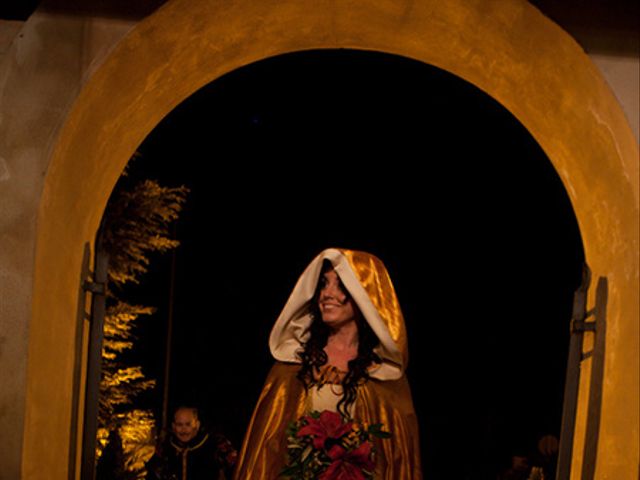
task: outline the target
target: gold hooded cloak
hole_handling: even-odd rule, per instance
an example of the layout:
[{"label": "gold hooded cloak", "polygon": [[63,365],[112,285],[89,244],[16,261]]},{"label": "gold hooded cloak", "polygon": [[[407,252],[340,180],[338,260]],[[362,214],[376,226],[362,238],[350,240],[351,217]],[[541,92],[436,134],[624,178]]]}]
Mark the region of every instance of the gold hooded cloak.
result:
[{"label": "gold hooded cloak", "polygon": [[374,256],[363,252],[334,249],[327,249],[320,253],[303,272],[271,332],[269,343],[271,353],[277,361],[269,373],[248,427],[238,461],[234,480],[277,479],[286,461],[287,449],[285,432],[288,424],[307,413],[307,393],[301,381],[296,378],[300,362],[297,353],[308,338],[308,328],[312,320],[309,310],[309,304],[314,295],[324,260],[328,259],[380,342],[375,351],[382,360],[381,364],[369,372],[370,380],[359,386],[353,416],[356,421],[369,424],[382,423],[385,430],[391,432],[391,439],[374,439],[377,451],[375,475],[376,480],[410,480],[421,479],[418,427],[409,386],[404,373],[408,359],[408,353],[404,320],[392,283],[382,262]]}]

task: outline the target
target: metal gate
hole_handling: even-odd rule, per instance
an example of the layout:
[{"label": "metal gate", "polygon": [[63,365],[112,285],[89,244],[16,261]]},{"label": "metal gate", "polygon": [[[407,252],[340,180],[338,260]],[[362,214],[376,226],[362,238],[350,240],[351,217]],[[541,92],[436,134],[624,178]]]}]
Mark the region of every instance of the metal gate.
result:
[{"label": "metal gate", "polygon": [[[575,291],[572,317],[570,325],[570,343],[566,375],[564,399],[556,480],[569,480],[573,453],[575,426],[582,361],[591,358],[591,374],[588,399],[587,419],[581,480],[594,480],[601,411],[602,390],[604,370],[606,327],[606,311],[608,291],[607,277],[600,277],[597,283],[594,309],[587,310],[587,302],[588,292],[591,281],[591,271],[586,264],[583,268],[582,285]],[[584,352],[584,342],[585,332],[592,332],[594,336],[593,347],[590,351]]]},{"label": "metal gate", "polygon": [[[75,357],[70,440],[68,478],[72,480],[76,480],[76,470],[80,407],[84,403],[84,412],[82,422],[82,434],[80,476],[81,480],[94,480],[95,472],[99,400],[104,322],[106,307],[108,256],[102,248],[102,243],[98,234],[92,272],[89,267],[90,250],[89,245],[85,245],[84,258],[80,281],[80,295],[76,328]],[[87,353],[85,359],[83,354],[87,320],[89,325]],[[85,312],[85,302],[87,293],[91,294],[91,308],[88,316]],[[81,392],[83,364],[86,360],[86,378],[84,392]],[[85,402],[80,402],[83,396]]]}]

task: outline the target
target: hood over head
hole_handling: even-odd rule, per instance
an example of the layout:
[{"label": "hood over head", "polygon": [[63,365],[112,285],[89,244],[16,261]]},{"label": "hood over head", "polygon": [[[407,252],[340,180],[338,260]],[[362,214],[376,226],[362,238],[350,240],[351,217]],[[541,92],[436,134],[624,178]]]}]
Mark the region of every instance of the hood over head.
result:
[{"label": "hood over head", "polygon": [[302,345],[308,338],[308,329],[311,323],[310,303],[313,299],[321,272],[324,260],[329,260],[344,286],[359,308],[364,318],[380,341],[380,345],[374,350],[382,360],[381,365],[368,373],[371,377],[380,380],[395,380],[402,376],[408,362],[408,352],[404,320],[392,282],[384,265],[376,256],[363,252],[331,248],[323,251],[313,260],[301,275],[271,332],[269,342],[271,352],[275,359],[285,362],[300,363],[297,353],[302,349]]}]

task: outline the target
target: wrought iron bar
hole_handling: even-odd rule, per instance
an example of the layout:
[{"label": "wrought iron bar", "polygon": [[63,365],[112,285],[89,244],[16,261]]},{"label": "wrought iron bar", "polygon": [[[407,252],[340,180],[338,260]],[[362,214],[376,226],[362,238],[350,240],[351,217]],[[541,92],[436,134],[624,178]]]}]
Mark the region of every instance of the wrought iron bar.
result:
[{"label": "wrought iron bar", "polygon": [[596,290],[595,321],[595,337],[591,362],[591,373],[585,442],[582,471],[582,480],[594,480],[595,472],[601,413],[602,393],[604,370],[606,328],[606,312],[608,292],[608,283],[606,278],[600,276]]},{"label": "wrought iron bar", "polygon": [[582,357],[583,338],[587,315],[587,295],[591,280],[591,272],[586,263],[583,267],[582,281],[580,287],[575,291],[572,318],[570,326],[570,341],[566,372],[562,419],[558,460],[556,472],[556,480],[569,480],[570,474],[578,396],[578,392],[580,377],[580,364]]},{"label": "wrought iron bar", "polygon": [[82,459],[81,472],[81,480],[94,480],[95,476],[99,399],[99,391],[101,376],[101,368],[104,319],[106,308],[106,293],[108,262],[108,256],[100,247],[100,243],[98,240],[96,252],[94,281],[85,283],[86,290],[92,292],[92,303],[89,339],[87,375],[86,385]]}]

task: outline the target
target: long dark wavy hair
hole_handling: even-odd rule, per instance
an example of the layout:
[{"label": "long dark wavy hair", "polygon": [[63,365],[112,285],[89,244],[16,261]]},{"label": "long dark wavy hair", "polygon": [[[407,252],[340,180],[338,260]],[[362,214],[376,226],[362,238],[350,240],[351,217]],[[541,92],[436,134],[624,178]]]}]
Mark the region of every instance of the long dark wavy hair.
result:
[{"label": "long dark wavy hair", "polygon": [[[357,395],[357,388],[360,383],[366,382],[369,378],[367,368],[374,363],[381,363],[380,357],[374,352],[374,348],[379,345],[379,340],[360,312],[356,319],[358,330],[358,352],[357,357],[348,362],[348,371],[342,382],[343,396],[337,405],[339,413],[344,417],[349,417],[348,409],[355,402]],[[322,320],[318,302],[322,282],[319,281],[313,298],[309,306],[312,319],[309,329],[310,335],[308,341],[303,344],[302,349],[298,354],[302,364],[297,376],[307,389],[315,384],[314,369],[318,369],[327,363],[328,359],[327,355],[324,351],[331,330]],[[333,268],[329,260],[325,260],[322,269],[322,274]],[[350,294],[340,281],[340,288],[349,299]]]}]

